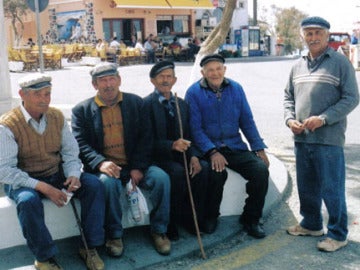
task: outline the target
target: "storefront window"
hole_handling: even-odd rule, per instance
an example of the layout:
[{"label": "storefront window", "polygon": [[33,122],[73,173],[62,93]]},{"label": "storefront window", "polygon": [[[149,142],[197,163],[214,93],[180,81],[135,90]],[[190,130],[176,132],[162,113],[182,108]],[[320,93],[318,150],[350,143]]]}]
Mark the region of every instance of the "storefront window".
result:
[{"label": "storefront window", "polygon": [[188,34],[190,30],[189,29],[189,16],[183,15],[185,16],[158,15],[160,16],[157,16],[157,31],[158,35],[182,34]]}]

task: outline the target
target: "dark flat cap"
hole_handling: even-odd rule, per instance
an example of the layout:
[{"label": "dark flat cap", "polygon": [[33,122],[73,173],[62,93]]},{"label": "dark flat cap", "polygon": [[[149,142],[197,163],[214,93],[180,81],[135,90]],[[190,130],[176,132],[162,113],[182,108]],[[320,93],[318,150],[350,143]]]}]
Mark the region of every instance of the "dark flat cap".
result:
[{"label": "dark flat cap", "polygon": [[302,20],[301,25],[301,26],[303,29],[308,28],[319,28],[330,29],[330,23],[326,20],[320,17],[315,16],[313,17],[309,17]]},{"label": "dark flat cap", "polygon": [[106,62],[102,62],[98,64],[90,71],[90,74],[92,77],[94,79],[106,76],[117,75],[118,73],[117,67],[118,68],[117,64],[113,63]]},{"label": "dark flat cap", "polygon": [[41,73],[35,73],[33,74],[32,74],[25,76],[18,81],[20,88],[26,90],[39,90],[43,88],[51,86],[51,80],[52,80],[51,76]]},{"label": "dark flat cap", "polygon": [[200,66],[202,67],[209,62],[213,61],[222,62],[220,63],[225,63],[225,61],[224,57],[219,54],[211,54],[209,55],[208,55],[202,58],[201,63],[200,61]]},{"label": "dark flat cap", "polygon": [[158,74],[164,70],[169,69],[174,69],[175,67],[174,63],[170,61],[160,61],[153,66],[150,71],[150,78],[155,78]]}]

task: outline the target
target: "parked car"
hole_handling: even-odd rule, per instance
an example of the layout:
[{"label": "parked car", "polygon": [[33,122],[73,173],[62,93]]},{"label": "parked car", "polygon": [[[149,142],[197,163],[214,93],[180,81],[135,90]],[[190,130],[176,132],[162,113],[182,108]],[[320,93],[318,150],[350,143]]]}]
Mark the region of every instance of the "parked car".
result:
[{"label": "parked car", "polygon": [[350,39],[351,38],[349,34],[345,32],[331,32],[329,36],[329,46],[333,48],[334,50],[338,50],[339,46],[349,45]]}]

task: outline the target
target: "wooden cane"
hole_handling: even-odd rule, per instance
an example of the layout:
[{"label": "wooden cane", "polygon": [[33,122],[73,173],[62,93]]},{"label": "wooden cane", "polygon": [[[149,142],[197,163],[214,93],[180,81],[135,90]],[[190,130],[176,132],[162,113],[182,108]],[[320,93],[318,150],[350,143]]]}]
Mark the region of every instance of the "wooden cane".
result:
[{"label": "wooden cane", "polygon": [[89,250],[85,236],[84,232],[83,231],[83,227],[82,229],[80,218],[76,207],[75,202],[73,198],[71,198],[70,202],[72,207],[75,218],[78,226],[83,244],[84,245],[87,257],[88,258],[90,259],[91,264],[94,270],[95,268],[96,270],[95,264],[91,255],[90,254]]},{"label": "wooden cane", "polygon": [[[196,232],[199,245],[203,260],[204,259],[206,259],[206,255],[203,246],[199,228],[197,220],[197,216],[195,208],[194,203],[191,186],[190,182],[189,173],[187,162],[186,152],[184,151],[183,153],[183,157],[185,172],[187,183],[192,211]],[[176,110],[178,118],[180,134],[181,139],[183,139],[183,130],[181,116],[180,109],[179,107],[177,93],[175,93],[175,100]]]}]

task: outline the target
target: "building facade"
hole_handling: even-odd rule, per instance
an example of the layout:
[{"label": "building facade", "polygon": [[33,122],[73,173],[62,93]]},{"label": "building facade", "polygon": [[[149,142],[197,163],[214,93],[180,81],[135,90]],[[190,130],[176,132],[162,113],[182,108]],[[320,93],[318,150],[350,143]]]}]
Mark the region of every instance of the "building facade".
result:
[{"label": "building facade", "polygon": [[[44,43],[72,42],[93,43],[100,38],[109,41],[114,37],[129,44],[132,36],[144,39],[151,34],[164,38],[173,36],[206,38],[211,31],[220,21],[225,0],[49,0],[48,6],[39,14],[42,39]],[[233,36],[233,30],[247,24],[248,19],[247,6],[247,0],[238,0],[229,35]],[[21,46],[30,38],[36,39],[36,18],[35,13],[29,10],[23,19],[24,29]],[[5,24],[9,42],[13,47],[15,38],[9,20],[5,20]]]}]

